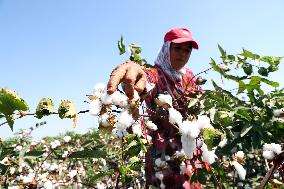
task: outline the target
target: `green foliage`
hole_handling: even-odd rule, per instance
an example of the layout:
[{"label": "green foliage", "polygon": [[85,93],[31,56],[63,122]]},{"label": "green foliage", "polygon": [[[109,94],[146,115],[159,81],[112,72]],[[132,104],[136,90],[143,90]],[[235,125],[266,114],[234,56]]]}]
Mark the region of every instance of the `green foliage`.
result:
[{"label": "green foliage", "polygon": [[212,148],[217,146],[221,141],[222,140],[225,138],[225,134],[216,129],[212,128],[205,128],[203,132],[203,135],[204,141],[206,144],[209,150],[212,150]]},{"label": "green foliage", "polygon": [[12,90],[3,88],[0,88],[0,118],[4,116],[5,116],[9,126],[10,126],[11,130],[13,130],[14,118],[13,113],[16,111],[25,111],[29,109],[27,103]]},{"label": "green foliage", "polygon": [[36,117],[40,119],[44,116],[47,116],[54,112],[53,111],[54,105],[52,99],[48,98],[42,98],[39,103],[36,109]]}]

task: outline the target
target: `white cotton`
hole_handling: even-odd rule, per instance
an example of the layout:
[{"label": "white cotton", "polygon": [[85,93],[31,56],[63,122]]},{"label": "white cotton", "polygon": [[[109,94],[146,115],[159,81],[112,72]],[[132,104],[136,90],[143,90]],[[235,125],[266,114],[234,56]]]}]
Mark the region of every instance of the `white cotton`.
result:
[{"label": "white cotton", "polygon": [[242,151],[238,151],[235,155],[235,157],[242,159],[244,158],[244,152]]},{"label": "white cotton", "polygon": [[162,183],[164,176],[162,172],[156,172],[155,175],[156,179],[157,177]]},{"label": "white cotton", "polygon": [[173,108],[169,108],[169,122],[173,124],[178,124],[176,125],[181,126],[182,124],[182,120],[183,118],[180,112]]},{"label": "white cotton", "polygon": [[116,91],[111,95],[113,104],[114,104],[122,108],[126,107],[128,103],[128,99],[126,95],[123,94],[118,91]]},{"label": "white cotton", "polygon": [[232,161],[232,164],[235,168],[240,179],[241,180],[245,180],[246,172],[246,171],[241,164],[240,164],[236,161]]},{"label": "white cotton", "polygon": [[168,164],[167,163],[166,161],[162,161],[161,158],[157,158],[155,161],[155,165],[158,167],[164,167]]},{"label": "white cotton", "polygon": [[109,116],[108,113],[106,113],[102,114],[101,116],[99,116],[98,120],[101,126],[106,127],[110,126],[109,122],[108,121]]},{"label": "white cotton", "polygon": [[159,104],[157,105],[162,106],[165,104],[168,104],[171,108],[172,106],[172,97],[170,95],[166,94],[159,94],[157,98],[159,103]]},{"label": "white cotton", "polygon": [[140,99],[140,98],[139,94],[135,89],[134,91],[134,95],[132,100],[135,101],[141,100]]},{"label": "white cotton", "polygon": [[104,83],[99,83],[95,85],[94,88],[93,93],[96,97],[100,98],[105,92],[106,91],[106,87]]},{"label": "white cotton", "polygon": [[118,123],[115,123],[115,127],[117,127],[112,131],[120,138],[121,138],[128,135],[128,133],[125,127],[125,126],[122,125]]},{"label": "white cotton", "polygon": [[198,137],[198,136],[200,132],[199,126],[198,125],[196,121],[183,121],[180,127],[179,128],[180,133],[183,135],[190,136],[188,137],[194,138]]},{"label": "white cotton", "polygon": [[108,187],[103,183],[97,183],[96,186],[97,189],[106,189]]},{"label": "white cotton", "polygon": [[118,118],[118,123],[122,124],[121,125],[126,127],[127,128],[131,126],[133,122],[133,119],[131,114],[128,114],[130,113],[126,110],[125,110],[121,112]]},{"label": "white cotton", "polygon": [[68,151],[64,151],[62,155],[62,158],[66,158],[68,155]]},{"label": "white cotton", "polygon": [[48,180],[44,183],[44,186],[43,184],[44,189],[52,189],[53,188],[53,184],[52,181]]},{"label": "white cotton", "polygon": [[138,137],[142,136],[142,131],[141,124],[139,123],[134,123],[132,126],[132,132],[138,136],[140,136]]},{"label": "white cotton", "polygon": [[206,143],[204,143],[201,148],[202,152],[202,156],[204,160],[210,164],[214,163],[216,158],[218,157],[215,155],[215,150],[209,151],[207,146]]},{"label": "white cotton", "polygon": [[63,139],[67,144],[71,139],[71,137],[67,135],[67,137],[66,135]]},{"label": "white cotton", "polygon": [[112,100],[113,102],[112,97],[112,96],[106,93],[105,93],[101,96],[100,100],[101,99],[102,104],[107,105],[108,105],[112,104]]},{"label": "white cotton", "polygon": [[94,99],[96,100],[92,100],[89,105],[89,111],[91,115],[97,116],[100,112],[102,107],[102,102],[98,99]]},{"label": "white cotton", "polygon": [[280,154],[282,152],[281,147],[281,145],[279,144],[271,143],[272,149],[273,152],[277,154]]},{"label": "white cotton", "polygon": [[183,162],[181,162],[180,166],[180,170],[182,174],[186,173],[186,164]]},{"label": "white cotton", "polygon": [[274,152],[269,150],[265,150],[267,151],[263,151],[263,156],[265,159],[272,160],[275,156]]},{"label": "white cotton", "polygon": [[199,129],[202,129],[214,127],[210,124],[210,118],[205,115],[201,115],[199,116],[198,117],[197,121],[196,121],[199,127]]},{"label": "white cotton", "polygon": [[196,144],[195,139],[182,135],[181,137],[182,147],[185,154],[190,158],[194,157],[193,156],[194,151],[196,150]]},{"label": "white cotton", "polygon": [[147,128],[153,131],[156,131],[157,129],[157,125],[155,124],[151,121],[147,121],[146,124]]},{"label": "white cotton", "polygon": [[15,151],[21,151],[23,148],[23,146],[19,145],[17,147],[16,145]]},{"label": "white cotton", "polygon": [[68,174],[69,177],[72,178],[77,175],[77,170],[71,170]]},{"label": "white cotton", "polygon": [[218,145],[221,149],[222,148],[226,145],[228,140],[226,139],[228,138],[224,138]]},{"label": "white cotton", "polygon": [[284,113],[283,109],[276,109],[278,110],[274,110],[273,113],[275,117],[278,117],[282,114],[280,113]]},{"label": "white cotton", "polygon": [[282,152],[281,147],[281,146],[282,145],[273,143],[269,144],[265,143],[263,147],[263,151],[272,151],[276,154],[280,154]]}]

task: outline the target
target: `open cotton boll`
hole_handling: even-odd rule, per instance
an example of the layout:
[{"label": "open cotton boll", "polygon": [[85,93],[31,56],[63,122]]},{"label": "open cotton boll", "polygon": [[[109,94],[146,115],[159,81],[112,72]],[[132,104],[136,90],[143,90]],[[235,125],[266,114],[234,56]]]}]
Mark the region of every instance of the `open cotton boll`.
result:
[{"label": "open cotton boll", "polygon": [[277,154],[280,154],[282,152],[281,147],[281,145],[279,144],[271,143],[272,149],[273,152]]},{"label": "open cotton boll", "polygon": [[243,159],[244,157],[244,152],[243,151],[239,151],[234,155],[238,158]]},{"label": "open cotton boll", "polygon": [[131,126],[133,122],[133,119],[131,114],[128,114],[130,113],[126,110],[125,110],[121,112],[118,118],[118,123],[119,123],[127,128]]},{"label": "open cotton boll", "polygon": [[123,94],[118,91],[116,91],[111,95],[112,99],[112,102],[116,105],[122,108],[126,107],[128,103],[128,99],[126,95]]},{"label": "open cotton boll", "polygon": [[193,154],[196,149],[196,144],[195,139],[182,135],[181,138],[182,145],[183,151],[189,158],[192,158],[193,156]]},{"label": "open cotton boll", "polygon": [[265,143],[263,147],[263,151],[272,151],[277,154],[280,154],[281,152],[281,145],[273,143],[269,144]]},{"label": "open cotton boll", "polygon": [[269,150],[265,150],[267,151],[263,151],[263,157],[266,159],[270,160],[274,158],[275,156],[274,152]]},{"label": "open cotton boll", "polygon": [[157,125],[156,125],[151,121],[147,121],[146,124],[147,128],[151,130],[156,131],[157,129]]},{"label": "open cotton boll", "polygon": [[279,110],[274,110],[273,113],[275,117],[279,117],[283,112],[284,114],[284,110],[282,109],[277,109]]},{"label": "open cotton boll", "polygon": [[240,179],[241,180],[245,180],[246,172],[246,171],[241,164],[240,164],[236,161],[232,161],[232,164],[235,168]]},{"label": "open cotton boll", "polygon": [[132,126],[132,132],[138,136],[140,136],[138,137],[142,136],[142,131],[141,124],[139,123],[134,123]]},{"label": "open cotton boll", "polygon": [[159,94],[157,98],[158,100],[158,104],[156,105],[160,106],[164,106],[162,105],[167,104],[171,107],[172,107],[172,97],[170,95],[166,94]]},{"label": "open cotton boll", "polygon": [[99,83],[95,85],[94,88],[93,93],[96,97],[100,98],[106,91],[106,85],[103,83]]},{"label": "open cotton boll", "polygon": [[197,121],[196,121],[200,129],[208,128],[213,127],[210,123],[210,118],[205,115],[202,115],[198,116],[198,117]]},{"label": "open cotton boll", "polygon": [[179,127],[180,132],[185,135],[190,136],[188,137],[194,138],[198,137],[198,136],[200,132],[199,126],[196,121],[183,121],[181,127]]},{"label": "open cotton boll", "polygon": [[112,103],[112,99],[111,95],[107,94],[108,93],[104,93],[101,97],[101,100],[102,104],[107,105],[111,104]]},{"label": "open cotton boll", "polygon": [[92,100],[89,105],[89,111],[91,115],[95,115],[95,116],[99,114],[101,110],[102,106],[102,104],[100,100],[98,99],[94,99],[96,100]]},{"label": "open cotton boll", "polygon": [[215,155],[215,150],[209,151],[207,146],[206,143],[203,143],[202,147],[201,148],[202,152],[202,156],[204,160],[210,164],[214,163],[216,158],[218,157]]},{"label": "open cotton boll", "polygon": [[108,121],[109,115],[106,113],[102,114],[99,118],[99,122],[101,126],[106,127],[110,126],[110,125]]},{"label": "open cotton boll", "polygon": [[181,113],[173,108],[169,108],[169,122],[173,124],[178,124],[176,125],[180,126],[182,125],[182,121],[183,117],[182,117]]}]

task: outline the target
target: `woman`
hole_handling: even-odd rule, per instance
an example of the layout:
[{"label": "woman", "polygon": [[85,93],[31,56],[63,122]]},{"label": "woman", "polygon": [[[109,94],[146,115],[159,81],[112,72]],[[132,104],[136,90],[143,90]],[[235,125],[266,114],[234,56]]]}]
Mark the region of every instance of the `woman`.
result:
[{"label": "woman", "polygon": [[[171,95],[173,99],[173,107],[178,110],[185,116],[186,110],[184,99],[186,97],[196,95],[200,90],[199,86],[195,84],[191,70],[184,68],[189,59],[193,48],[198,50],[198,45],[193,38],[189,29],[185,28],[174,28],[167,32],[164,38],[164,43],[158,55],[154,68],[146,69],[143,70],[140,66],[132,62],[127,62],[119,66],[112,72],[108,85],[108,93],[111,94],[115,91],[118,85],[122,82],[125,84],[124,89],[127,96],[132,100],[135,89],[142,96],[146,104],[149,109],[155,110],[155,105],[154,100],[158,94],[167,93]],[[158,118],[153,115],[150,119],[158,126],[158,130],[151,133],[153,144],[146,155],[146,182],[147,187],[151,185],[162,188],[200,188],[199,184],[195,183],[190,186],[187,181],[188,177],[180,168],[181,161],[173,158],[176,151],[180,151],[182,147],[178,130],[166,120]],[[159,161],[166,161],[168,165],[161,168],[157,163]]]}]

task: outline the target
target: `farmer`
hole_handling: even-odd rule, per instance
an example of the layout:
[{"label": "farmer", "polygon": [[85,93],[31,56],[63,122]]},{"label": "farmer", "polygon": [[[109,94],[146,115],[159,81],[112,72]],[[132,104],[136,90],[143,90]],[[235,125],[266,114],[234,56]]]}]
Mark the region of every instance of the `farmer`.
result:
[{"label": "farmer", "polygon": [[[195,82],[192,71],[185,67],[190,57],[193,48],[198,50],[198,44],[193,38],[191,31],[187,28],[173,28],[167,32],[164,38],[164,42],[155,62],[154,68],[149,68],[145,69],[133,62],[128,61],[115,68],[111,74],[108,84],[108,93],[111,94],[116,91],[119,84],[124,83],[124,90],[129,99],[133,99],[135,89],[145,101],[147,108],[154,110],[156,109],[154,101],[158,94],[165,93],[169,94],[173,99],[173,107],[177,110],[184,116],[186,116],[184,97],[193,97],[200,92],[200,88]],[[200,188],[200,183],[195,183],[189,184],[187,181],[190,176],[180,170],[181,160],[177,160],[173,158],[176,151],[180,151],[182,147],[179,134],[177,129],[165,119],[159,119],[157,116],[150,119],[158,126],[157,130],[151,133],[153,143],[146,155],[146,188],[150,185],[160,188]],[[166,160],[167,166],[161,170],[158,170],[155,163],[158,160]]]}]

